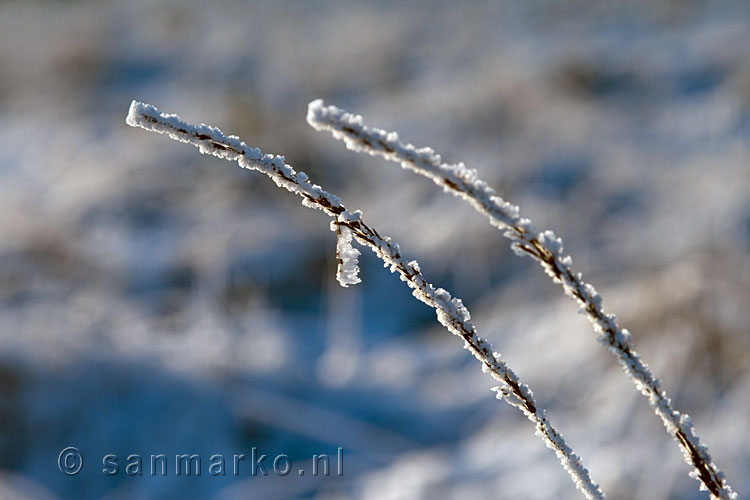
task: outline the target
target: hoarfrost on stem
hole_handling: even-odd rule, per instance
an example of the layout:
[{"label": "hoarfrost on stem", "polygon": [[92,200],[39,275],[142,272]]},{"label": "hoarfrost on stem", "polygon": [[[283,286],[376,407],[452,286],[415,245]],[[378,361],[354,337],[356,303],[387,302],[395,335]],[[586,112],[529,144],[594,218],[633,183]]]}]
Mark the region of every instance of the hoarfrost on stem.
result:
[{"label": "hoarfrost on stem", "polygon": [[336,220],[331,222],[331,229],[337,233],[337,249],[336,253],[338,262],[336,276],[338,281],[344,288],[361,282],[359,275],[358,259],[360,252],[352,246],[353,236],[351,230],[346,226]]},{"label": "hoarfrost on stem", "polygon": [[[240,166],[266,174],[278,185],[300,196],[305,206],[323,211],[334,219],[335,231],[348,230],[347,237],[342,231],[336,248],[347,256],[341,259],[339,281],[347,285],[358,279],[355,271],[357,266],[350,238],[369,248],[411,288],[414,297],[435,309],[438,321],[452,333],[462,338],[465,346],[482,364],[482,369],[500,383],[500,393],[508,403],[518,408],[534,423],[537,435],[553,450],[578,489],[589,499],[604,499],[604,494],[587,470],[546,416],[546,412],[537,405],[532,392],[507,365],[498,352],[493,351],[488,341],[479,336],[462,301],[441,288],[437,288],[425,279],[416,261],[405,261],[398,244],[366,224],[359,211],[349,212],[338,197],[309,182],[307,175],[295,172],[280,156],[264,155],[256,148],[249,148],[235,136],[226,136],[219,129],[205,125],[190,125],[180,120],[178,116],[164,113],[150,105],[133,101],[126,119],[128,125],[168,135],[178,141],[193,144],[203,153],[238,162]],[[421,151],[420,155],[431,156],[431,151]]]},{"label": "hoarfrost on stem", "polygon": [[591,285],[583,281],[581,274],[573,271],[571,257],[563,254],[563,241],[550,230],[538,232],[529,219],[521,217],[518,207],[505,201],[472,169],[468,169],[463,163],[449,164],[443,162],[441,156],[428,147],[418,148],[413,145],[400,142],[397,133],[365,126],[362,116],[348,113],[334,106],[326,106],[322,100],[314,100],[308,106],[307,122],[316,130],[329,131],[336,138],[344,141],[348,149],[393,161],[405,168],[430,179],[444,190],[466,201],[481,213],[511,241],[511,248],[518,256],[529,256],[538,261],[546,273],[556,283],[561,284],[565,293],[579,304],[581,312],[587,315],[600,341],[615,357],[635,386],[647,399],[667,430],[674,438],[683,451],[686,462],[695,468],[691,473],[714,498],[727,499],[738,498],[720,470],[713,462],[706,446],[700,443],[689,416],[677,411],[648,366],[633,348],[630,332],[617,324],[615,315],[604,312],[601,297]]}]

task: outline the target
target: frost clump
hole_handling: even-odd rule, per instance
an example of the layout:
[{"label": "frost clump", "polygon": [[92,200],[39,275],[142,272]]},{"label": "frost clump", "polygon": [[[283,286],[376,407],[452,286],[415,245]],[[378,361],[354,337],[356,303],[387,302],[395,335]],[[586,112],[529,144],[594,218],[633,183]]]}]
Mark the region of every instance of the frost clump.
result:
[{"label": "frost clump", "polygon": [[353,236],[350,229],[336,221],[332,221],[332,230],[336,231],[337,235],[337,248],[336,250],[338,262],[337,273],[336,277],[341,286],[346,287],[360,283],[358,260],[360,253],[352,244]]}]

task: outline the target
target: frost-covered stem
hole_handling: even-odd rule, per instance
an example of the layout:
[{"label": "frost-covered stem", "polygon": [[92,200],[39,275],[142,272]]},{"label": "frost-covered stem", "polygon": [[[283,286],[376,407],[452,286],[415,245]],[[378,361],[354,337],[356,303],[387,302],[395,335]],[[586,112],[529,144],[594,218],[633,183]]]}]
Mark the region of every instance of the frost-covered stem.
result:
[{"label": "frost-covered stem", "polygon": [[[204,154],[210,154],[224,159],[237,161],[241,167],[259,171],[267,175],[278,185],[301,197],[304,206],[321,210],[333,218],[332,227],[341,242],[341,229],[346,228],[359,243],[369,248],[412,289],[414,297],[435,309],[438,321],[451,332],[464,340],[464,345],[482,364],[483,371],[488,372],[500,385],[495,388],[498,396],[522,411],[536,425],[536,432],[556,454],[578,488],[588,499],[602,499],[605,495],[590,476],[579,457],[574,453],[535,402],[532,392],[504,362],[499,353],[493,351],[488,341],[479,337],[470,319],[470,314],[460,299],[454,298],[444,289],[435,287],[424,278],[416,261],[407,262],[402,256],[397,243],[381,235],[363,221],[359,211],[349,212],[338,197],[311,183],[303,172],[296,172],[281,156],[265,155],[257,148],[249,148],[235,136],[226,136],[219,129],[205,125],[190,125],[180,120],[178,116],[163,113],[153,106],[133,101],[126,119],[128,125],[168,135],[178,141],[193,144]],[[346,241],[339,244],[349,253]]]},{"label": "frost-covered stem", "polygon": [[326,106],[321,99],[309,103],[307,121],[314,129],[330,131],[335,138],[343,140],[349,150],[382,157],[428,178],[448,192],[465,200],[481,213],[508,238],[515,253],[521,256],[527,255],[537,260],[554,282],[561,284],[566,294],[575,300],[593,325],[599,339],[617,359],[638,390],[646,397],[668,431],[676,440],[683,451],[687,463],[695,468],[690,475],[700,481],[702,489],[707,489],[713,498],[730,499],[738,498],[710,457],[707,447],[701,443],[695,432],[689,416],[676,410],[647,365],[633,348],[630,333],[617,324],[615,315],[604,312],[601,297],[591,285],[583,281],[581,274],[572,271],[572,257],[564,255],[562,241],[551,231],[537,231],[529,219],[520,216],[518,207],[503,200],[486,182],[479,178],[476,170],[466,168],[463,163],[447,164],[442,162],[441,156],[428,147],[420,148],[400,142],[397,133],[365,126],[361,116],[348,113],[333,106]]}]

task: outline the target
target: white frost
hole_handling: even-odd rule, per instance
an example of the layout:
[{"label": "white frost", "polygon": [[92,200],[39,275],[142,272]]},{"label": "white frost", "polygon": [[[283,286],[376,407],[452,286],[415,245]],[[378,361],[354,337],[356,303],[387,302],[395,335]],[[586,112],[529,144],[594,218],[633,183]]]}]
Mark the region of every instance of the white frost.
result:
[{"label": "white frost", "polygon": [[[278,185],[302,197],[304,206],[321,210],[332,217],[339,233],[337,250],[342,257],[338,281],[348,284],[358,280],[356,258],[360,253],[351,246],[352,239],[369,248],[411,288],[414,297],[435,309],[438,321],[452,333],[463,339],[465,346],[499,384],[505,400],[518,408],[535,424],[536,432],[556,454],[578,488],[590,499],[603,499],[604,495],[597,483],[592,480],[587,470],[546,417],[545,411],[538,406],[531,391],[507,365],[486,339],[480,337],[470,319],[470,313],[460,299],[452,297],[448,291],[434,286],[424,278],[417,261],[406,261],[402,256],[398,244],[365,224],[359,211],[348,212],[338,197],[309,182],[306,175],[297,173],[278,156],[264,155],[257,149],[250,149],[236,137],[223,135],[219,129],[205,125],[191,125],[181,121],[177,116],[163,113],[154,107],[134,101],[128,114],[127,124],[166,134],[178,141],[190,143],[198,147],[202,153],[237,161],[242,167],[260,171],[268,176]],[[430,149],[415,150],[410,146],[413,156],[429,162],[440,160]],[[347,120],[353,126],[362,127],[362,117],[352,117]],[[505,203],[503,207],[510,217],[517,208]],[[471,171],[462,171],[460,177],[467,179],[476,175]],[[384,134],[384,140],[398,141],[396,134]],[[323,105],[311,103],[311,111]]]},{"label": "white frost", "polygon": [[332,220],[332,229],[336,231],[337,235],[337,251],[336,251],[338,262],[337,273],[336,277],[342,287],[347,287],[361,282],[359,275],[358,259],[360,252],[352,246],[353,237],[351,230],[342,224]]},{"label": "white frost", "polygon": [[[529,219],[521,217],[518,207],[503,200],[486,182],[479,178],[476,171],[465,167],[464,163],[448,164],[443,162],[441,156],[428,147],[420,148],[400,142],[396,133],[365,126],[361,116],[348,113],[334,106],[326,106],[322,99],[309,103],[307,121],[314,129],[329,131],[336,138],[344,141],[347,148],[354,151],[382,157],[431,180],[443,189],[464,200],[489,219],[490,223],[500,229],[505,237],[511,240],[511,247],[518,256],[530,256],[538,261],[554,282],[561,284],[566,294],[577,302],[592,324],[600,342],[614,355],[637,389],[646,397],[668,432],[675,438],[682,449],[688,464],[701,469],[703,475],[693,474],[716,498],[734,499],[737,495],[724,479],[724,475],[713,462],[707,448],[699,440],[689,418],[676,410],[647,365],[633,348],[630,333],[618,325],[614,315],[604,312],[601,297],[591,285],[583,281],[581,274],[572,270],[572,258],[563,254],[563,241],[551,231],[538,232]],[[548,444],[556,438],[550,437]]]}]

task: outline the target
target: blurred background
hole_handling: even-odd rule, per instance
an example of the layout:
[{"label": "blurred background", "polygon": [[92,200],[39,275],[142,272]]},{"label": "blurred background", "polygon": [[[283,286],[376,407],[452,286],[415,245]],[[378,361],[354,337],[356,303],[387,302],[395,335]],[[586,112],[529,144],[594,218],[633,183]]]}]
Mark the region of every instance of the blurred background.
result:
[{"label": "blurred background", "polygon": [[[6,499],[304,499],[525,499],[580,498],[568,476],[519,411],[494,399],[490,379],[462,346],[369,251],[361,259],[363,284],[344,289],[335,282],[335,240],[327,218],[261,176],[151,133],[128,128],[124,121],[131,99],[149,102],[190,122],[212,123],[269,153],[277,153],[363,214],[370,224],[399,241],[406,257],[419,259],[426,277],[464,299],[477,326],[528,385],[611,499],[705,499],[672,439],[572,304],[532,261],[513,256],[505,239],[467,205],[393,164],[347,152],[341,143],[306,126],[306,105],[315,97],[364,115],[368,124],[399,131],[403,140],[433,147],[449,162],[465,161],[541,228],[552,228],[563,238],[576,270],[597,287],[677,405],[692,416],[699,434],[740,495],[750,496],[750,182],[750,13],[747,2],[637,1],[606,7],[596,2],[370,2],[32,1],[0,2],[0,498]],[[205,458],[202,477],[103,476],[101,459],[105,454],[138,455],[197,453]],[[212,453],[249,455],[253,446],[266,455],[287,454],[296,466],[288,477],[208,476],[205,461]],[[344,449],[344,475],[310,475],[312,454],[334,454]],[[85,455],[82,473],[70,478],[57,470],[58,453],[74,445]]]}]

